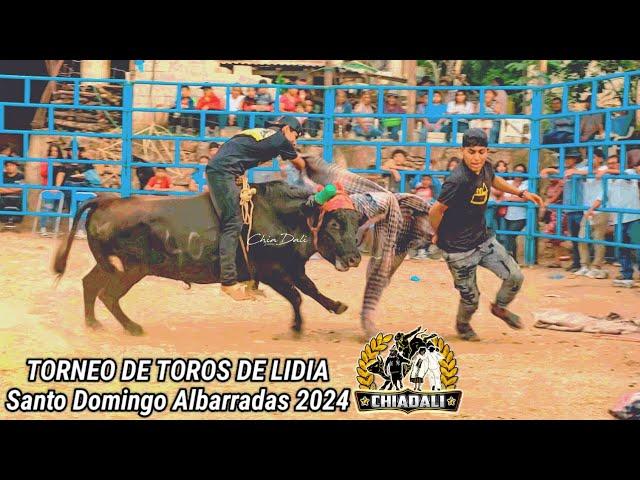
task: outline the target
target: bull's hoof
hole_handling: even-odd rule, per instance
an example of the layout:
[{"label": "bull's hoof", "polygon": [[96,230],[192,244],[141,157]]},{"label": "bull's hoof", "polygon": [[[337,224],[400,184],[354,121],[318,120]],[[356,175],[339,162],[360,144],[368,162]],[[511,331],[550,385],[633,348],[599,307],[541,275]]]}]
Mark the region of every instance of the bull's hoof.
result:
[{"label": "bull's hoof", "polygon": [[144,335],[144,331],[142,327],[141,326],[137,324],[132,322],[132,323],[125,326],[126,331],[131,335],[136,336],[140,336]]},{"label": "bull's hoof", "polygon": [[103,326],[100,322],[95,319],[91,320],[86,320],[86,326],[94,330],[99,330],[103,328]]},{"label": "bull's hoof", "polygon": [[333,311],[337,314],[341,314],[345,312],[348,308],[348,305],[346,305],[340,302],[336,302],[336,306]]}]

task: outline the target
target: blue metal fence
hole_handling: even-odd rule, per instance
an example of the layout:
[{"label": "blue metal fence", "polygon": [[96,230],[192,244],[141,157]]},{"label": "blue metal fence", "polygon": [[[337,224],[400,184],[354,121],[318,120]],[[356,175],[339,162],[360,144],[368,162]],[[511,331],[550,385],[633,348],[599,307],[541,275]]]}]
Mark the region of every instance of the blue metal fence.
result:
[{"label": "blue metal fence", "polygon": [[[626,153],[629,148],[640,143],[640,139],[622,138],[613,131],[613,114],[624,112],[634,116],[639,106],[631,101],[632,90],[637,87],[640,70],[543,86],[450,86],[416,87],[401,85],[347,85],[326,87],[311,85],[295,85],[296,89],[322,91],[323,108],[321,113],[280,112],[280,97],[288,86],[183,82],[137,81],[114,79],[71,78],[0,75],[0,79],[22,80],[24,87],[23,102],[0,101],[0,133],[21,135],[23,155],[12,159],[21,162],[47,163],[47,185],[30,184],[21,186],[21,211],[0,211],[0,215],[45,217],[50,216],[74,217],[77,204],[71,200],[69,213],[29,211],[27,207],[28,190],[42,190],[85,191],[114,191],[123,196],[153,194],[158,192],[132,188],[132,173],[135,168],[159,166],[197,169],[198,189],[202,190],[204,165],[180,162],[182,141],[224,142],[228,137],[211,134],[208,128],[213,120],[232,115],[244,119],[245,128],[253,128],[258,120],[284,115],[306,118],[320,123],[320,137],[299,139],[299,144],[321,146],[325,160],[332,162],[335,147],[366,146],[375,149],[375,161],[371,169],[351,169],[356,173],[380,175],[388,175],[382,164],[384,147],[417,147],[424,150],[425,165],[421,170],[401,171],[400,191],[408,191],[407,177],[417,175],[447,176],[449,172],[430,169],[434,148],[460,147],[458,135],[468,127],[468,122],[475,119],[498,121],[519,119],[529,126],[530,135],[521,137],[526,143],[491,142],[490,149],[521,149],[528,152],[529,173],[516,175],[528,180],[529,190],[537,193],[543,149],[557,149],[559,172],[555,177],[562,178],[564,174],[564,159],[568,148],[586,148],[589,172],[587,178],[594,178],[593,159],[594,148],[608,149],[614,146],[618,147],[622,173],[626,168]],[[448,121],[448,135],[444,141],[435,141],[424,135],[416,141],[409,127],[410,120],[423,122],[427,113],[385,113],[385,94],[392,90],[426,95],[430,105],[436,92],[447,92],[461,90],[477,96],[478,112],[470,114],[443,114]],[[536,209],[533,204],[527,203],[526,227],[520,232],[497,230],[499,235],[523,235],[525,239],[525,259],[528,264],[535,263],[535,238],[566,240],[640,249],[640,243],[623,242],[621,218],[624,213],[640,213],[640,210],[607,206],[606,194],[612,180],[638,181],[637,171],[617,175],[603,175],[602,180],[606,199],[598,211],[608,212],[618,218],[614,241],[591,240],[588,227],[586,238],[566,236],[561,233],[560,213],[570,211],[586,211],[590,206],[578,205],[565,199],[563,204],[548,206],[558,211],[558,228],[554,234],[539,232]],[[117,188],[92,187],[72,185],[55,185],[54,165],[67,163],[96,164],[120,166],[121,186]],[[121,112],[121,127],[105,132],[70,131],[55,129],[55,110]],[[377,138],[339,138],[334,133],[334,125],[339,118],[355,121],[359,118],[400,119],[400,135],[397,141],[382,134]],[[197,127],[191,135],[180,133],[165,135],[137,134],[134,130],[134,117],[137,113],[160,113],[188,115]],[[600,108],[594,100],[589,111],[569,111],[570,90],[589,88],[595,100],[600,82],[621,78],[620,107]],[[268,88],[273,97],[274,111],[229,111],[231,91],[234,87]],[[198,87],[205,85],[224,92],[226,110],[181,109],[181,86]],[[78,154],[78,139],[91,137],[116,139],[122,142],[122,155],[120,160],[81,159]],[[6,110],[11,107],[44,108],[47,112],[47,128],[38,130],[13,130],[6,127]],[[348,90],[375,92],[377,97],[375,113],[339,113],[335,111],[337,90]],[[72,156],[68,159],[35,157],[28,154],[32,140],[36,136],[71,137]],[[174,143],[174,158],[172,164],[136,161],[133,152],[134,143],[143,140],[166,140]],[[73,99],[70,104],[31,102],[31,89],[33,81],[52,81],[72,85]],[[82,105],[81,100],[81,86],[88,83],[118,85],[122,87],[122,105]],[[172,86],[176,92],[175,105],[171,108],[136,107],[135,97],[136,86]],[[524,113],[494,114],[485,110],[485,95],[488,90],[501,90],[521,96]],[[573,136],[564,143],[543,143],[544,126],[555,118],[574,118]],[[602,137],[580,141],[581,120],[591,115],[604,115],[604,133]],[[559,113],[545,113],[549,95],[561,97],[562,109]],[[253,169],[250,173],[251,180],[255,172],[278,170],[275,158],[271,166]],[[491,202],[491,205],[523,207],[521,202]],[[192,195],[187,191],[168,191],[169,195]],[[0,166],[3,170],[7,158],[0,157]],[[16,187],[3,182],[0,186],[6,188]],[[506,173],[499,176],[514,176]]]}]

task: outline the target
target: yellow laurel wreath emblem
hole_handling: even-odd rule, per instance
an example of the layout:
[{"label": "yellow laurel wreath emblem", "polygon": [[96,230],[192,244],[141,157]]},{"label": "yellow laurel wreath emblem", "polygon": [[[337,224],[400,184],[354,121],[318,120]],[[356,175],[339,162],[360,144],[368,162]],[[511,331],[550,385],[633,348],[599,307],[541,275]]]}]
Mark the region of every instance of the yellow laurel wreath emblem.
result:
[{"label": "yellow laurel wreath emblem", "polygon": [[459,379],[457,375],[458,371],[457,364],[454,353],[442,337],[434,337],[431,341],[440,351],[443,357],[440,361],[441,383],[443,390],[454,390]]},{"label": "yellow laurel wreath emblem", "polygon": [[377,387],[374,381],[374,374],[367,371],[367,367],[377,360],[378,355],[383,351],[387,349],[389,344],[393,338],[393,334],[383,335],[381,332],[375,338],[374,336],[361,352],[356,369],[358,382],[363,389],[375,390]]}]

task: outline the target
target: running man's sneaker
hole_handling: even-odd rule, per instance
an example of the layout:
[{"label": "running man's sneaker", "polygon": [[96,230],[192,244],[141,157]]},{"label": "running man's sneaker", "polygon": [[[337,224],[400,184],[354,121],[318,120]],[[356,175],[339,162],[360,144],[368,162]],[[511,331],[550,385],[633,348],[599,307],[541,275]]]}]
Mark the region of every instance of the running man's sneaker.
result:
[{"label": "running man's sneaker", "polygon": [[519,316],[511,312],[505,308],[501,307],[496,304],[492,303],[491,306],[491,313],[501,319],[510,327],[514,329],[521,329],[525,327],[521,320]]},{"label": "running man's sneaker", "polygon": [[221,285],[221,291],[237,301],[251,300],[255,300],[255,297],[249,293],[245,285],[238,283],[229,286]]},{"label": "running man's sneaker", "polygon": [[617,280],[613,280],[613,285],[616,286],[620,287],[631,288],[634,286],[634,282],[632,279],[624,280],[619,280],[615,279]]},{"label": "running man's sneaker", "polygon": [[585,275],[589,278],[596,279],[605,279],[609,276],[607,271],[593,268]]},{"label": "running man's sneaker", "polygon": [[470,325],[466,324],[456,324],[457,336],[462,340],[475,342],[480,341],[480,339],[473,329],[472,329]]}]

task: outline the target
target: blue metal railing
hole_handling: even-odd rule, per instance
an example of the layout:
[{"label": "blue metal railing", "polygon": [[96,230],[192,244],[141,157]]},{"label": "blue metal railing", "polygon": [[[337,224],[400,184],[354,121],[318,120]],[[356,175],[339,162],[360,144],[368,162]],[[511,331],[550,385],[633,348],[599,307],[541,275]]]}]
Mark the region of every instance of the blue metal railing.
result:
[{"label": "blue metal railing", "polygon": [[[530,192],[538,192],[539,172],[544,150],[557,149],[559,165],[558,179],[563,177],[566,150],[570,148],[586,148],[589,176],[593,177],[593,151],[596,147],[606,149],[614,146],[619,149],[621,171],[626,169],[626,154],[629,148],[640,144],[640,139],[613,139],[612,114],[622,112],[634,115],[639,106],[631,101],[632,89],[637,87],[640,70],[542,86],[444,86],[422,87],[399,85],[346,85],[336,86],[296,85],[290,87],[300,90],[322,92],[322,97],[313,99],[324,104],[321,112],[282,112],[279,100],[289,86],[266,84],[233,84],[190,82],[140,81],[132,82],[120,79],[0,75],[0,79],[20,80],[24,85],[23,101],[0,101],[0,133],[21,136],[23,155],[12,159],[26,163],[47,163],[48,177],[46,185],[26,184],[21,186],[21,211],[0,211],[0,215],[23,216],[56,216],[71,217],[75,215],[76,202],[71,202],[69,213],[29,211],[27,207],[27,191],[51,189],[75,191],[113,191],[124,197],[136,194],[155,194],[159,192],[132,188],[132,173],[136,168],[160,166],[195,169],[198,188],[202,192],[204,165],[180,162],[184,141],[225,142],[229,137],[211,134],[208,127],[233,115],[244,120],[245,128],[253,128],[257,121],[284,115],[319,122],[317,138],[301,138],[298,144],[322,147],[324,160],[333,161],[335,148],[360,146],[373,148],[375,160],[370,169],[351,169],[357,173],[388,176],[390,172],[382,167],[383,149],[404,147],[424,152],[424,169],[400,172],[400,191],[408,191],[408,176],[427,175],[446,177],[448,172],[430,169],[435,149],[459,147],[458,136],[473,119],[498,121],[518,119],[529,126],[529,135],[520,135],[526,143],[490,143],[491,149],[521,149],[527,151],[529,173],[516,175],[527,178]],[[463,90],[478,98],[478,112],[469,114],[441,114],[449,123],[445,140],[437,143],[424,134],[424,141],[417,140],[409,129],[410,121],[424,121],[430,113],[385,113],[385,94],[391,91],[424,93],[431,105],[435,93]],[[622,242],[619,221],[614,242],[591,240],[589,226],[585,238],[566,236],[558,229],[554,235],[538,231],[537,210],[532,203],[504,202],[490,202],[490,205],[522,207],[527,209],[525,227],[522,231],[496,230],[499,235],[525,236],[525,261],[530,264],[535,262],[535,238],[549,238],[640,249],[640,245]],[[72,185],[55,185],[54,164],[62,165],[68,163],[120,166],[121,182],[120,188],[110,188]],[[117,127],[103,132],[56,130],[55,111],[87,111],[120,112],[121,119]],[[357,121],[360,117],[378,120],[400,119],[399,139],[395,141],[383,131],[379,138],[338,138],[333,131],[336,121],[342,119]],[[584,87],[592,90],[593,99],[601,81],[621,78],[620,107],[600,108],[594,100],[588,111],[569,110],[570,89]],[[134,132],[135,115],[147,113],[190,116],[194,126],[192,133],[144,134]],[[229,107],[233,87],[261,89],[266,88],[272,95],[273,111],[231,111]],[[223,93],[224,110],[181,109],[181,90],[183,86],[195,87],[206,86]],[[120,160],[81,159],[78,155],[78,138],[100,138],[121,140],[122,152]],[[487,90],[500,90],[525,96],[528,113],[495,114],[486,111],[484,98]],[[39,130],[7,129],[7,107],[44,108],[47,112],[47,128]],[[374,113],[335,113],[337,90],[367,91],[376,94]],[[72,156],[67,159],[52,159],[28,155],[32,139],[38,136],[71,138]],[[31,101],[32,81],[52,81],[72,85],[73,100],[69,103],[40,103]],[[82,86],[87,83],[118,85],[122,86],[122,105],[85,105],[81,103]],[[175,89],[175,104],[171,107],[135,106],[135,86],[169,86]],[[134,156],[134,145],[145,140],[172,142],[173,159],[171,163],[137,161]],[[555,119],[573,117],[574,123],[571,141],[560,144],[542,143],[544,125]],[[580,140],[581,122],[588,115],[603,115],[603,139]],[[586,211],[590,206],[574,204],[579,182],[575,182],[572,197],[560,205],[548,205],[560,213],[564,211]],[[558,95],[562,102],[562,110],[556,113],[545,113],[545,96]],[[638,175],[623,174],[602,176],[605,198],[612,179],[638,180]],[[597,210],[618,216],[640,211],[608,207],[606,202]],[[256,172],[273,172],[279,170],[275,158],[271,166],[252,169],[249,173],[251,181]],[[167,191],[168,195],[193,195],[187,191]],[[17,185],[1,183],[0,187],[13,188]],[[0,157],[0,167],[4,168],[5,158]],[[499,176],[515,176],[508,172]]]}]

